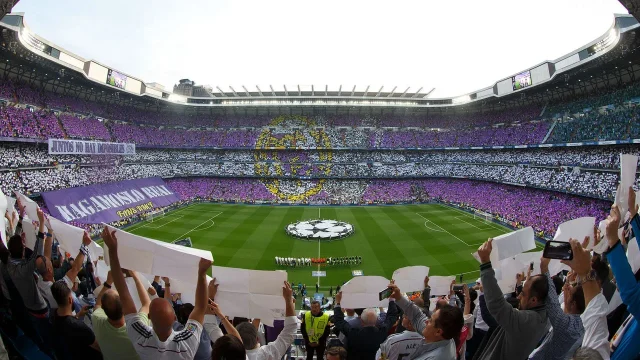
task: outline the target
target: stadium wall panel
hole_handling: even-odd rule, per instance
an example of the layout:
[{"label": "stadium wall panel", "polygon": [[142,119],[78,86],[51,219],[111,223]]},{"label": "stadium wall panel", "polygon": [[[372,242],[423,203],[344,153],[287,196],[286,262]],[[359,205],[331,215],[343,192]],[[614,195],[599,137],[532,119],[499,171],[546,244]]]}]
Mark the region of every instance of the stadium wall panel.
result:
[{"label": "stadium wall panel", "polygon": [[84,66],[84,62],[78,59],[63,52],[60,52],[60,54],[59,59],[64,62],[72,66],[76,67],[82,70]]},{"label": "stadium wall panel", "polygon": [[508,94],[513,92],[513,87],[511,78],[508,78],[497,83],[497,95],[500,96]]},{"label": "stadium wall panel", "polygon": [[137,94],[141,94],[141,88],[142,84],[139,80],[128,77],[127,80],[125,87],[125,90],[136,93]]},{"label": "stadium wall panel", "polygon": [[550,74],[549,67],[547,63],[544,64],[539,66],[531,70],[532,84],[538,84],[542,82],[546,81],[550,79]]},{"label": "stadium wall panel", "polygon": [[106,83],[107,76],[108,72],[107,68],[92,61],[92,62],[89,63],[89,67],[87,75],[89,78],[99,82],[103,84]]}]

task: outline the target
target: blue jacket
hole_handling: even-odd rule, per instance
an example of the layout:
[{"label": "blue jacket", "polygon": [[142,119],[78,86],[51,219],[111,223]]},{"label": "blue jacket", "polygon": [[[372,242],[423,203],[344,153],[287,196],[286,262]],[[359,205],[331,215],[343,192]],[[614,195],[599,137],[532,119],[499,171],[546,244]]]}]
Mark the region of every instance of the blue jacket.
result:
[{"label": "blue jacket", "polygon": [[[635,359],[640,353],[640,325],[637,323],[640,318],[640,287],[628,262],[623,246],[619,243],[605,253],[613,271],[621,298],[633,318],[619,345],[611,357],[612,360],[625,359]],[[637,242],[640,235],[640,219],[637,214],[630,222]]]}]

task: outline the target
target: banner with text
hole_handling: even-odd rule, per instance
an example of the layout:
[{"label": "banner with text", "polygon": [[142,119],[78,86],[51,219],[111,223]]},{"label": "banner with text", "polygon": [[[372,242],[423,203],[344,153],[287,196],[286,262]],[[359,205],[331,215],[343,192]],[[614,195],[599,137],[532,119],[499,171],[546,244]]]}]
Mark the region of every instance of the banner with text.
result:
[{"label": "banner with text", "polygon": [[91,155],[132,155],[136,153],[136,145],[132,143],[118,143],[93,141],[77,140],[55,139],[50,138],[48,141],[49,154],[68,154]]},{"label": "banner with text", "polygon": [[41,193],[49,211],[57,219],[68,222],[73,221],[81,223],[108,223],[144,213],[158,207],[167,206],[179,200],[177,196],[169,189],[160,177],[141,179],[127,180],[119,182],[86,186]]}]

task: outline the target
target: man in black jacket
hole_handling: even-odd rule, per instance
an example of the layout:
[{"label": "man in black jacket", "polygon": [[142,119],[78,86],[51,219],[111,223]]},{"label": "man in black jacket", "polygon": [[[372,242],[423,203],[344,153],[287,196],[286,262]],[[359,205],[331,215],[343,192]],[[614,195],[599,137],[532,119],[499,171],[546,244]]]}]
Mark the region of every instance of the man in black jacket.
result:
[{"label": "man in black jacket", "polygon": [[336,296],[336,303],[334,310],[335,327],[347,336],[347,345],[348,359],[361,359],[374,360],[377,350],[387,337],[389,330],[397,320],[398,314],[398,309],[394,299],[389,299],[389,305],[385,321],[382,325],[376,327],[377,317],[374,309],[365,309],[361,315],[362,327],[358,328],[351,327],[348,322],[344,320],[344,316],[340,304],[342,294],[340,291]]}]

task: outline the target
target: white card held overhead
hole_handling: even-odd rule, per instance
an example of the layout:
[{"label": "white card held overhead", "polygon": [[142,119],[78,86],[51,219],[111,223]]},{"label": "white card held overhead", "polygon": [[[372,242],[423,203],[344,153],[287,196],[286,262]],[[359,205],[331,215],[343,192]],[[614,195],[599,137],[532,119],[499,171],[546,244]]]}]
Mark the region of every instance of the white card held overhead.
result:
[{"label": "white card held overhead", "polygon": [[15,194],[18,199],[20,199],[22,206],[25,206],[26,215],[32,220],[36,221],[38,220],[37,213],[38,206],[37,203],[32,200],[28,197],[16,191],[15,190]]},{"label": "white card held overhead", "polygon": [[219,286],[216,294],[215,301],[220,307],[223,313],[231,317],[241,317],[258,318],[267,325],[272,325],[274,319],[282,319],[285,315],[285,301],[282,295],[282,290],[288,273],[280,271],[268,271],[252,270],[213,266],[212,274]]},{"label": "white card held overhead", "polygon": [[620,183],[623,188],[627,189],[635,183],[638,161],[638,156],[634,155],[626,154],[620,154]]},{"label": "white card held overhead", "polygon": [[429,285],[431,289],[430,293],[432,296],[449,295],[451,283],[455,280],[455,276],[431,276],[429,281]]},{"label": "white card held overhead", "polygon": [[[61,249],[75,257],[78,253],[82,244],[83,239],[85,232],[85,230],[71,225],[50,216],[49,215],[48,220],[53,230],[55,238],[60,244]],[[95,248],[90,246],[89,248],[92,261],[98,260],[98,255],[95,251]]]},{"label": "white card held overhead", "polygon": [[582,243],[585,237],[589,236],[590,240],[589,244],[591,246],[589,249],[593,248],[594,241],[593,236],[593,229],[595,222],[595,217],[581,217],[581,218],[570,220],[559,225],[554,236],[555,241],[569,242],[570,239],[575,239]]},{"label": "white card held overhead", "polygon": [[23,220],[22,225],[23,231],[25,235],[25,246],[30,249],[35,251],[34,247],[37,239],[37,231],[36,227],[32,224],[30,220]]},{"label": "white card held overhead", "polygon": [[[534,232],[532,227],[528,227],[516,231],[498,236],[493,238],[492,247],[492,251],[490,256],[490,260],[492,263],[496,263],[502,260],[530,250],[535,249],[535,245]],[[480,263],[480,259],[477,253],[472,254]]]},{"label": "white card held overhead", "polygon": [[5,196],[7,203],[7,209],[6,209],[9,213],[9,215],[13,217],[13,215],[16,211],[15,207],[16,199],[10,196],[6,195]]},{"label": "white card held overhead", "polygon": [[620,154],[620,183],[616,191],[615,202],[620,209],[622,217],[628,212],[628,203],[629,193],[628,188],[635,183],[638,160],[638,156],[627,154]]},{"label": "white card held overhead", "polygon": [[379,300],[379,293],[387,288],[390,282],[388,279],[380,276],[361,276],[357,277],[354,277],[341,287],[342,294],[341,307],[353,309],[357,308],[378,307],[384,307],[388,306],[388,299]]},{"label": "white card held overhead", "polygon": [[514,260],[521,264],[522,268],[518,271],[520,272],[524,271],[526,275],[526,273],[533,262],[533,269],[531,273],[532,276],[540,274],[540,266],[542,254],[544,252],[540,251],[538,252],[532,252],[522,253],[515,256]]},{"label": "white card held overhead", "polygon": [[523,268],[523,264],[513,258],[508,258],[499,262],[500,276],[498,276],[498,272],[496,272],[496,279],[498,280],[498,284],[503,294],[510,293],[514,291],[517,281],[516,279],[516,275],[524,270]]},{"label": "white card held overhead", "polygon": [[426,276],[428,276],[429,271],[429,267],[423,266],[408,266],[395,270],[392,277],[399,289],[404,292],[410,292],[423,290],[424,286],[424,280]]},{"label": "white card held overhead", "polygon": [[[105,224],[110,232],[115,231],[115,235],[118,240],[118,254],[120,261],[122,267],[143,273],[174,278],[183,281],[192,283],[196,281],[198,274],[198,265],[201,257],[213,261],[213,257],[210,251],[200,250],[162,242],[132,234],[115,228]],[[105,250],[105,259],[109,265],[108,252]]]}]

